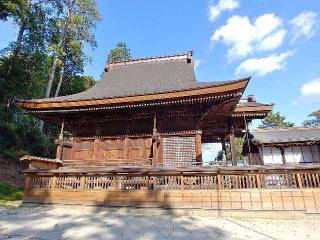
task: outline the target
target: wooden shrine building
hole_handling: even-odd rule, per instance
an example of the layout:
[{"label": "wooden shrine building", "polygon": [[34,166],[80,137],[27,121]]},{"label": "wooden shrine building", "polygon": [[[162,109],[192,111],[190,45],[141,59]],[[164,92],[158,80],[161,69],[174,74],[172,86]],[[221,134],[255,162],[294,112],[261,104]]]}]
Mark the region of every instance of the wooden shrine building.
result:
[{"label": "wooden shrine building", "polygon": [[206,82],[196,82],[192,52],[180,55],[132,60],[107,64],[103,78],[92,88],[82,93],[54,98],[21,101],[17,103],[29,113],[45,121],[62,123],[64,129],[72,133],[72,138],[67,142],[60,143],[57,159],[63,161],[63,167],[81,167],[133,166],[156,166],[177,167],[201,164],[201,143],[216,142],[223,142],[227,139],[231,139],[231,144],[235,136],[241,136],[245,127],[244,115],[249,122],[252,118],[263,118],[272,109],[272,105],[255,103],[252,97],[239,101],[248,83],[250,78],[241,79],[232,81]]},{"label": "wooden shrine building", "polygon": [[[274,105],[257,103],[253,97],[241,98],[250,78],[229,81],[207,82],[198,82],[195,77],[192,51],[185,54],[132,60],[108,63],[105,68],[105,72],[101,80],[88,90],[77,94],[52,98],[17,101],[18,105],[32,115],[42,120],[61,124],[61,133],[57,141],[57,155],[55,159],[27,156],[21,159],[30,161],[30,168],[24,171],[25,177],[25,202],[33,202],[88,203],[114,205],[177,207],[224,208],[216,197],[224,191],[229,194],[236,189],[246,189],[251,194],[251,189],[273,188],[277,186],[287,186],[297,189],[304,186],[301,177],[289,172],[287,180],[278,184],[279,178],[269,178],[267,174],[279,173],[279,169],[262,166],[234,167],[203,166],[201,143],[221,142],[224,147],[226,141],[230,142],[233,164],[236,165],[234,138],[244,135],[247,123],[253,119],[264,118]],[[73,134],[70,139],[63,139],[64,130]],[[317,171],[319,166],[309,166],[305,171]],[[312,182],[314,187],[319,187],[320,182]]]}]

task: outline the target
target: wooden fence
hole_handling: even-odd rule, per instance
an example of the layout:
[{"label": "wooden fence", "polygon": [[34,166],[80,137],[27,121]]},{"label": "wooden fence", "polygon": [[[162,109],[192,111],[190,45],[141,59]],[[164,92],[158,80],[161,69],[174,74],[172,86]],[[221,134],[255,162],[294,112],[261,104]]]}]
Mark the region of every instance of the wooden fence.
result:
[{"label": "wooden fence", "polygon": [[296,218],[297,214],[313,213],[320,214],[320,165],[311,167],[307,166],[259,166],[237,167],[213,167],[203,168],[199,167],[187,168],[126,168],[48,169],[44,170],[30,169],[24,171],[25,177],[25,189],[24,202],[43,203],[92,204],[96,205],[173,208],[196,208],[216,210],[219,214],[223,211],[232,211],[232,215],[238,212],[239,216],[249,216],[253,213],[255,217],[275,217]]},{"label": "wooden fence", "polygon": [[269,171],[267,172],[251,172],[245,171],[241,172],[231,173],[190,172],[176,173],[168,171],[163,171],[162,173],[142,172],[138,169],[136,173],[131,172],[113,173],[94,173],[90,172],[86,173],[82,172],[77,173],[73,172],[58,172],[42,171],[29,173],[25,173],[25,189],[108,189],[131,190],[159,190],[163,189],[168,190],[213,190],[236,189],[289,189],[312,188],[320,188],[320,171],[310,170],[297,170],[290,172],[284,172],[282,173]]}]

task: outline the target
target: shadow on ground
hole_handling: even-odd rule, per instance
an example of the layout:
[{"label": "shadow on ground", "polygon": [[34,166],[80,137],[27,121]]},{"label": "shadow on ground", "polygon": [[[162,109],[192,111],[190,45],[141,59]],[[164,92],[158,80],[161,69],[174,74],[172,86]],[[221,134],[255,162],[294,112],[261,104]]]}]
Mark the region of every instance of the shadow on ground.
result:
[{"label": "shadow on ground", "polygon": [[74,205],[33,205],[29,204],[18,208],[10,209],[0,208],[0,239],[12,238],[15,239],[118,239],[201,239],[214,237],[220,239],[226,239],[226,232],[218,227],[208,227],[200,223],[195,217],[189,216],[180,216],[174,215],[171,210],[159,212],[151,209],[125,208],[112,208]]}]

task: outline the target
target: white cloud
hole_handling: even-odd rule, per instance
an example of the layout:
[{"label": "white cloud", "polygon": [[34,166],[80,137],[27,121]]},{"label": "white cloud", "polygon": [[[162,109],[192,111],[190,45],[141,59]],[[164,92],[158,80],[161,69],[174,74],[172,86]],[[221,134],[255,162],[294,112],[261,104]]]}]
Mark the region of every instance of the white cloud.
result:
[{"label": "white cloud", "polygon": [[268,57],[262,58],[253,58],[246,60],[240,64],[237,68],[235,73],[237,76],[242,75],[255,74],[259,76],[263,76],[268,74],[274,71],[283,69],[286,65],[286,59],[294,54],[294,51],[288,51],[277,55],[275,54]]},{"label": "white cloud", "polygon": [[317,19],[318,14],[317,14],[313,12],[303,12],[294,18],[289,22],[292,26],[293,36],[293,41],[295,41],[299,39],[304,37],[308,39],[309,38],[310,38],[314,35],[316,31]]},{"label": "white cloud", "polygon": [[229,47],[228,52],[228,59],[231,60],[239,58],[244,57],[257,51],[261,51],[272,50],[278,48],[283,42],[286,32],[282,27],[282,20],[274,14],[264,14],[251,23],[247,16],[234,16],[228,19],[226,24],[215,31],[211,38],[211,42],[216,42],[220,41]]},{"label": "white cloud", "polygon": [[213,21],[217,19],[220,16],[221,12],[226,10],[231,11],[236,8],[239,8],[240,4],[240,0],[219,0],[219,2],[215,5],[209,5],[209,21]]},{"label": "white cloud", "polygon": [[317,78],[313,80],[304,84],[301,88],[301,92],[303,96],[318,95],[320,96],[320,78]]},{"label": "white cloud", "polygon": [[202,62],[202,60],[196,59],[194,61],[194,70],[198,70],[197,69]]},{"label": "white cloud", "polygon": [[300,96],[298,96],[296,100],[294,100],[292,104],[295,106],[301,106],[307,104],[320,102],[320,77],[318,77],[302,85],[302,86],[300,89],[301,93]]},{"label": "white cloud", "polygon": [[282,30],[277,31],[274,33],[268,36],[262,40],[258,47],[260,51],[261,50],[270,50],[275,49],[280,46],[282,45],[286,32],[284,29],[280,29]]}]

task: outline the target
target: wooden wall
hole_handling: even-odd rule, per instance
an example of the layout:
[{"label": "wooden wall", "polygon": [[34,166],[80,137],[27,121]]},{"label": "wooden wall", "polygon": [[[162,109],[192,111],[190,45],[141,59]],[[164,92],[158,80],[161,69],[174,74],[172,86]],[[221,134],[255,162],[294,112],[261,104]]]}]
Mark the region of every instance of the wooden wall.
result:
[{"label": "wooden wall", "polygon": [[[72,142],[72,148],[65,147],[63,151],[63,167],[69,167],[108,166],[138,165],[139,166],[152,166],[154,151],[151,137],[119,137],[117,138],[84,138],[74,139]],[[157,146],[156,163],[160,166],[172,167],[191,166],[196,164],[195,136],[189,135],[183,136],[185,135],[161,136]]]},{"label": "wooden wall", "polygon": [[151,165],[152,155],[152,141],[151,137],[132,138],[126,137],[121,138],[104,138],[80,139],[72,141],[72,148],[64,148],[63,157],[63,163],[64,167],[76,167],[99,166],[107,166],[130,165]]}]

